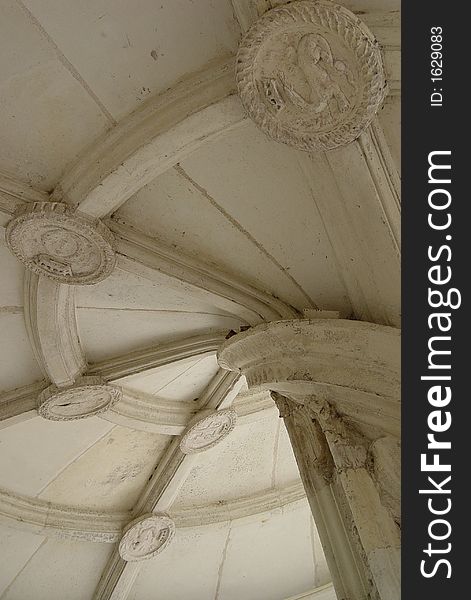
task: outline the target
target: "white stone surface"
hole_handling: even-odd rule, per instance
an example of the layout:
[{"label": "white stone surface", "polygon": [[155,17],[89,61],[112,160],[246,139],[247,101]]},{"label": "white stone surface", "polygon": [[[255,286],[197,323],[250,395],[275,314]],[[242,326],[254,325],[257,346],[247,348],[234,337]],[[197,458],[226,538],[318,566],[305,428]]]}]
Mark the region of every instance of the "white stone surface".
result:
[{"label": "white stone surface", "polygon": [[[182,390],[180,384],[183,377],[194,371],[196,367],[203,359],[198,357],[193,357],[175,361],[170,364],[155,368],[150,369],[143,373],[125,377],[118,380],[119,384],[128,389],[139,391],[160,397],[169,388],[177,388],[181,394]],[[211,362],[214,362],[216,358],[212,358]]]},{"label": "white stone surface", "polygon": [[[3,144],[0,150],[0,169],[46,190],[50,189],[67,166],[81,150],[109,127],[110,123],[95,102],[68,70],[63,60],[16,1],[8,0],[2,2],[0,16],[2,47],[0,62],[0,96],[3,109],[0,118]],[[69,20],[68,37],[73,22]]]},{"label": "white stone surface", "polygon": [[73,285],[91,285],[106,278],[114,269],[116,257],[113,247],[113,235],[101,221],[89,219],[72,212],[69,206],[64,203],[46,201],[24,206],[6,226],[5,239],[9,248],[28,269],[38,275],[47,277],[58,282]]},{"label": "white stone surface", "polygon": [[401,119],[401,104],[399,96],[392,96],[387,99],[382,110],[379,112],[378,117],[381,123],[390,148],[394,158],[396,167],[399,173],[401,172],[401,131],[400,127]]},{"label": "white stone surface", "polygon": [[7,429],[0,431],[0,485],[10,490],[34,496],[39,493],[65,468],[112,428],[112,424],[95,417],[83,421],[63,422],[47,421],[38,417],[29,421],[15,425]]},{"label": "white stone surface", "polygon": [[67,504],[71,501],[70,490],[74,488],[73,506],[103,510],[131,510],[169,441],[168,437],[129,429],[124,427],[116,426],[60,473],[58,477],[48,485],[40,495],[41,499]]},{"label": "white stone surface", "polygon": [[[196,182],[206,190],[213,200],[236,221],[237,225],[230,223],[206,197],[183,178],[172,172],[167,173],[142,190],[117,212],[120,216],[149,234],[156,235],[188,252],[201,251],[201,257],[239,274],[302,309],[306,306],[307,299],[285,273],[291,274],[317,304],[349,310],[341,280],[337,272],[333,251],[307,185],[297,163],[296,152],[268,140],[251,125],[227,134],[223,139],[214,141],[182,162],[182,166]],[[264,253],[246,235],[251,235],[263,247]],[[238,249],[238,263],[233,262],[233,247]],[[277,267],[266,253],[272,256],[283,268]],[[257,190],[255,202],[252,190]],[[208,230],[208,223],[215,224]]]},{"label": "white stone surface", "polygon": [[2,275],[2,283],[0,291],[0,312],[7,312],[19,309],[23,306],[23,276],[24,270],[22,265],[11,254],[5,245],[1,228],[0,231],[0,271]]},{"label": "white stone surface", "polygon": [[220,600],[237,600],[241,598],[257,598],[257,600],[283,600],[290,596],[314,587],[315,572],[312,562],[312,549],[308,526],[309,510],[306,504],[302,509],[290,511],[280,514],[267,515],[263,518],[254,522],[236,524],[231,530],[224,563],[221,574],[219,593]]},{"label": "white stone surface", "polygon": [[196,401],[210,380],[216,373],[218,368],[215,356],[199,358],[185,359],[150,371],[142,375],[136,375],[120,379],[119,383],[127,388],[153,394],[164,400],[175,401]]},{"label": "white stone surface", "polygon": [[238,319],[231,317],[193,313],[154,313],[150,317],[148,313],[130,310],[124,319],[121,311],[85,309],[78,309],[78,317],[80,338],[91,363],[123,354],[129,351],[180,338],[216,331],[238,329],[241,323]]},{"label": "white stone surface", "polygon": [[[59,8],[53,0],[43,0],[39,3],[27,0],[26,4],[45,28],[115,118],[120,119],[135,108],[148,97],[165,89],[188,72],[196,71],[212,59],[220,55],[234,52],[237,47],[239,32],[228,0],[219,1],[215,3],[210,0],[200,0],[196,3],[189,0],[164,0],[157,2],[150,0],[140,0],[138,9],[133,5],[104,0],[98,4],[92,0],[82,1],[78,4],[72,0],[61,2]],[[64,22],[73,24],[74,35],[70,35],[70,29],[64,26]],[[84,38],[88,40],[87,44],[81,43]]]},{"label": "white stone surface", "polygon": [[138,562],[153,558],[165,550],[172,541],[175,531],[175,525],[171,518],[164,514],[160,513],[150,513],[139,517],[127,525],[119,544],[119,554],[126,562]]},{"label": "white stone surface", "polygon": [[[191,255],[197,251],[201,260],[214,265],[278,296],[296,306],[304,307],[306,302],[304,296],[290,280],[281,273],[279,269],[264,252],[236,227],[202,194],[186,180],[174,169],[170,169],[142,189],[131,199],[120,208],[116,216],[151,236],[157,237]],[[225,136],[225,144],[229,149],[236,145],[233,152],[238,154],[237,161],[241,161],[246,151],[244,140],[248,134],[240,130],[237,136],[235,131],[230,137],[236,140],[230,144]],[[261,188],[264,183],[261,179],[257,182],[258,196],[261,196]],[[233,248],[237,248],[237,261],[233,260]],[[255,130],[254,125],[248,124],[249,129]],[[220,164],[221,153],[216,164]]]},{"label": "white stone surface", "polygon": [[0,570],[0,596],[13,582],[16,577],[27,563],[32,556],[38,549],[44,541],[43,537],[37,535],[0,525],[0,552],[3,558]]},{"label": "white stone surface", "polygon": [[[152,600],[157,586],[162,594],[167,600],[178,600],[189,597],[193,600],[205,600],[212,597],[221,600],[238,600],[242,598],[262,600],[283,600],[324,584],[316,578],[309,527],[310,511],[305,503],[290,511],[261,514],[257,519],[248,519],[244,522],[177,530],[172,545],[154,561],[144,565],[133,590],[129,596],[130,600]],[[324,560],[320,547],[316,547],[319,569]],[[204,552],[191,552],[191,548],[204,548]]]},{"label": "white stone surface", "polygon": [[215,597],[220,567],[228,532],[228,524],[220,524],[214,526],[181,530],[177,529],[173,542],[163,554],[143,565],[142,570],[130,595],[128,600],[153,600],[157,588],[163,597],[169,600],[180,600],[184,598],[191,598],[195,600],[205,600]]},{"label": "white stone surface", "polygon": [[[271,411],[265,411],[256,421],[238,425],[230,435],[204,454],[204,460],[196,464],[181,489],[175,503],[175,508],[209,502],[220,502],[254,494],[272,488],[274,473],[274,451],[279,421],[277,411],[274,407]],[[298,479],[297,470],[293,457],[291,456],[292,482]]]},{"label": "white stone surface", "polygon": [[[318,306],[341,310],[349,310],[341,277],[338,273],[333,250],[327,237],[323,223],[312,197],[312,193],[299,167],[296,151],[270,141],[254,127],[228,133],[224,139],[216,140],[182,162],[183,169],[205,189],[225,211],[231,215],[286,271],[282,280],[285,287],[288,273]],[[278,284],[275,293],[280,291],[282,285]],[[308,305],[305,297],[303,309]]]},{"label": "white stone surface", "polygon": [[[165,359],[154,346],[169,340],[185,340],[196,333],[212,338],[210,353],[221,337],[208,332],[236,330],[242,325],[298,316],[286,303],[302,311],[311,304],[380,323],[398,322],[396,248],[389,244],[396,221],[389,208],[397,199],[390,180],[379,184],[374,178],[398,168],[399,146],[398,131],[399,51],[387,15],[380,18],[380,41],[387,40],[386,67],[395,87],[377,121],[384,134],[368,163],[360,143],[337,153],[313,157],[269,140],[243,115],[233,76],[234,56],[240,36],[240,7],[253,0],[143,0],[132,4],[110,0],[5,0],[0,9],[0,224],[5,225],[23,200],[48,200],[26,184],[51,192],[62,181],[53,198],[77,201],[100,216],[116,213],[105,221],[121,237],[118,265],[106,281],[76,292],[78,332],[76,336],[73,302],[67,317],[48,327],[54,307],[41,312],[40,340],[28,339],[23,312],[23,268],[0,242],[0,391],[45,379],[30,348],[48,348],[49,373],[56,377],[62,351],[70,362],[72,351],[93,369],[97,361],[151,346],[157,354],[129,360],[137,369]],[[35,394],[2,405],[2,415],[15,415],[14,405],[28,411],[4,422],[0,433],[1,547],[0,590],[12,584],[1,600],[88,600],[93,594],[114,545],[69,541],[72,534],[116,542],[146,486],[169,443],[178,450],[179,439],[151,431],[182,433],[201,397],[220,402],[225,379],[212,379],[215,389],[204,392],[218,366],[202,341],[203,357],[189,350],[190,358],[123,379],[132,392],[126,402],[136,406],[114,423],[94,417],[81,422],[56,423],[34,418]],[[167,551],[144,564],[129,599],[202,600],[334,600],[328,569],[302,493],[297,465],[282,421],[266,396],[251,404],[241,399],[242,413],[233,432],[218,445],[181,466],[178,451],[158,476],[176,471],[163,500],[178,496],[169,513],[181,525]],[[366,11],[398,9],[397,0],[344,0],[348,9]],[[75,343],[55,344],[59,329]],[[385,419],[376,416],[367,433],[370,437]],[[279,4],[280,0],[257,1],[258,9]],[[42,537],[62,530],[68,541]],[[124,116],[143,107],[132,125]],[[69,177],[62,179],[81,154],[83,159]],[[186,83],[189,75],[204,68],[206,74]],[[391,496],[394,479],[382,487]],[[166,271],[165,248],[173,253]],[[359,400],[349,396],[349,410]],[[177,94],[173,84],[184,77]],[[120,370],[119,360],[108,368]]]},{"label": "white stone surface", "polygon": [[[117,266],[110,276],[105,280],[92,287],[81,287],[76,290],[77,306],[82,309],[119,310],[131,310],[147,312],[149,317],[152,316],[152,311],[170,312],[175,311],[177,314],[181,312],[219,314],[224,316],[224,312],[209,301],[205,301],[194,294],[185,286],[175,279],[160,273],[155,274],[152,282],[136,274],[128,272]],[[154,222],[148,214],[144,220]]]},{"label": "white stone surface", "polygon": [[276,487],[283,487],[292,483],[299,477],[299,474],[296,463],[295,458],[289,438],[283,419],[279,419],[279,436],[276,448],[275,460],[276,462],[274,474],[274,483]]},{"label": "white stone surface", "polygon": [[4,594],[4,600],[65,600],[81,600],[91,598],[105,563],[111,551],[111,545],[85,542],[70,542],[49,538],[45,542],[31,558],[17,578]]},{"label": "white stone surface", "polygon": [[34,357],[28,338],[24,322],[23,311],[0,311],[0,328],[2,340],[9,340],[8,344],[4,343],[0,344],[0,391],[5,391],[41,380],[43,376],[41,371]]}]

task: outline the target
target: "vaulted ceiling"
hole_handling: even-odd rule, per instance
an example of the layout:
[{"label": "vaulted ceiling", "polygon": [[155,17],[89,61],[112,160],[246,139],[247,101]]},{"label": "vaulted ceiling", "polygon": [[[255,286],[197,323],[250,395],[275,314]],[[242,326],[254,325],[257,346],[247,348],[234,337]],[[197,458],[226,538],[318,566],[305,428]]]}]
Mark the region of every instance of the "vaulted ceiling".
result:
[{"label": "vaulted ceiling", "polygon": [[[344,0],[343,4],[359,15],[382,44],[390,92],[372,125],[356,142],[328,153],[305,153],[269,139],[244,113],[235,88],[234,57],[242,35],[254,17],[281,2],[274,0],[79,0],[4,0],[0,6],[0,221],[2,232],[19,205],[50,199],[64,201],[104,221],[116,237],[117,265],[109,277],[95,286],[57,286],[28,273],[0,239],[0,544],[3,558],[0,570],[1,600],[85,600],[93,597],[102,573],[109,567],[117,541],[149,487],[175,458],[175,442],[199,409],[232,406],[238,417],[235,429],[216,447],[181,461],[172,473],[172,494],[164,508],[176,523],[175,538],[166,550],[140,568],[127,597],[131,600],[161,599],[270,600],[335,598],[320,541],[307,504],[286,430],[268,393],[247,388],[244,382],[218,368],[215,353],[229,331],[266,321],[306,315],[314,309],[339,311],[342,316],[399,326],[400,37],[397,0]],[[50,383],[69,384],[79,371],[122,387],[124,397],[106,413],[74,422],[49,421],[36,414],[37,395]],[[62,360],[66,351],[76,358]]]}]

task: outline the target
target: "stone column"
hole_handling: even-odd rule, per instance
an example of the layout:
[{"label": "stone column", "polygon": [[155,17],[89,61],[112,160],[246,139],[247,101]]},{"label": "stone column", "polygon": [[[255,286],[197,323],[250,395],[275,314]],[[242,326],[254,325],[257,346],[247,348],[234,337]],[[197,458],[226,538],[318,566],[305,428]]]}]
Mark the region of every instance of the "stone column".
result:
[{"label": "stone column", "polygon": [[319,532],[339,600],[379,598],[383,600],[397,600],[400,596],[400,531],[390,511],[383,505],[379,491],[371,473],[368,441],[345,423],[329,403],[314,397],[303,398],[303,403],[291,400],[275,392],[273,396],[286,425],[307,495]]},{"label": "stone column", "polygon": [[219,351],[219,362],[223,367],[241,371],[246,376],[249,386],[270,389],[286,425],[305,489],[324,549],[339,600],[398,600],[400,596],[400,531],[398,523],[399,464],[397,460],[399,443],[399,333],[396,329],[360,322],[329,319],[313,319],[264,324],[230,338]]}]

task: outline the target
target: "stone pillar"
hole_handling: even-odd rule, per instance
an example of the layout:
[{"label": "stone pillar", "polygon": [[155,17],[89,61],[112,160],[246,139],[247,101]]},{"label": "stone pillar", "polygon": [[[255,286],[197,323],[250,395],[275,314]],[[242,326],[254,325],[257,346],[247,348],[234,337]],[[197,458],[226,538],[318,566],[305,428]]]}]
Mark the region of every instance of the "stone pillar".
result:
[{"label": "stone pillar", "polygon": [[275,392],[273,396],[286,425],[307,495],[319,532],[339,600],[380,598],[384,600],[397,600],[400,596],[400,531],[391,513],[382,502],[379,491],[370,470],[370,457],[367,440],[346,424],[329,403],[314,397],[304,398],[302,403],[291,400]]},{"label": "stone pillar", "polygon": [[320,319],[291,321],[264,324],[230,338],[219,351],[219,362],[223,367],[241,371],[246,377],[249,385],[269,389],[286,424],[305,489],[324,549],[339,600],[398,600],[400,596],[400,529],[398,524],[399,470],[398,456],[399,440],[399,331],[392,328],[354,321]]}]

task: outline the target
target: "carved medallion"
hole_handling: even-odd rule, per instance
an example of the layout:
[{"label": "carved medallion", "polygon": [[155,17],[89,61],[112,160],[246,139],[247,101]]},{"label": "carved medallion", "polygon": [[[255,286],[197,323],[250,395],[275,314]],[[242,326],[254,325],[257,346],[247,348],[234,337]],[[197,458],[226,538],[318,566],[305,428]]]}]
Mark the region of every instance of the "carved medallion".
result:
[{"label": "carved medallion", "polygon": [[216,445],[234,429],[236,423],[237,413],[233,410],[224,410],[220,411],[216,411],[202,419],[190,427],[184,435],[180,443],[180,448],[183,453],[188,454],[193,454],[202,452]]},{"label": "carved medallion", "polygon": [[61,283],[77,285],[93,284],[106,278],[115,266],[115,253],[113,249],[113,236],[103,223],[74,213],[66,204],[54,202],[38,202],[31,205],[26,205],[8,224],[6,230],[6,241],[9,248],[26,267],[37,274],[46,276]]},{"label": "carved medallion", "polygon": [[161,552],[170,544],[175,532],[175,524],[166,514],[146,514],[131,522],[125,529],[123,536],[119,544],[119,553],[122,558],[129,562],[134,562],[149,559]]},{"label": "carved medallion", "polygon": [[63,389],[52,384],[40,394],[38,402],[38,413],[44,418],[50,420],[61,421],[81,419],[100,414],[106,411],[114,404],[121,399],[122,395],[120,388],[104,383],[100,377],[81,377],[73,386]]},{"label": "carved medallion", "polygon": [[276,140],[306,151],[326,151],[354,141],[370,123],[384,99],[387,87],[380,48],[373,35],[355,15],[343,7],[324,0],[298,0],[269,11],[256,21],[248,31],[239,48],[236,67],[237,84],[241,100],[249,115],[263,131]]}]

